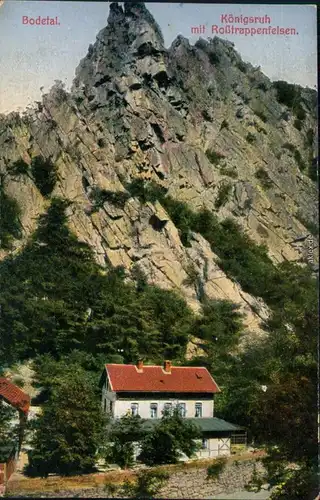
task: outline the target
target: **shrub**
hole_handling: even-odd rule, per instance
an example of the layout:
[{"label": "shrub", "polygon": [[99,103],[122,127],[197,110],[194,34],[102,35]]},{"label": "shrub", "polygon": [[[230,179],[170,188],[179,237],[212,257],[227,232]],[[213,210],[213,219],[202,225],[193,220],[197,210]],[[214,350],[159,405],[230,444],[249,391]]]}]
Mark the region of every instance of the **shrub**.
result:
[{"label": "shrub", "polygon": [[256,140],[256,139],[255,135],[249,132],[246,137],[247,142],[251,144],[255,142]]},{"label": "shrub", "polygon": [[97,187],[95,187],[90,194],[90,197],[93,202],[92,212],[95,212],[102,208],[105,202],[108,202],[117,207],[124,208],[126,201],[130,198],[130,194],[126,192],[119,191],[115,192],[107,190],[103,190]]},{"label": "shrub", "polygon": [[20,217],[21,211],[19,206],[16,200],[12,198],[5,193],[2,185],[0,183],[0,248],[6,249],[8,250],[12,248],[12,240],[21,238],[22,234],[22,229],[20,221]]},{"label": "shrub", "polygon": [[163,487],[170,477],[168,472],[163,470],[148,470],[146,471],[140,471],[137,476],[137,480],[135,484],[133,489],[133,493],[136,498],[151,498],[158,493],[159,490]]},{"label": "shrub", "polygon": [[262,112],[258,111],[254,111],[255,115],[257,116],[265,123],[267,122],[267,118],[265,114]]},{"label": "shrub", "polygon": [[303,121],[306,117],[306,113],[304,109],[299,105],[295,110],[294,108],[294,112],[298,120]]},{"label": "shrub", "polygon": [[19,376],[15,376],[14,378],[13,376],[13,383],[19,387],[22,388],[24,385],[24,381],[23,377]]},{"label": "shrub", "polygon": [[283,104],[290,108],[292,108],[295,102],[298,98],[299,97],[299,93],[296,86],[292,84],[288,83],[284,81],[275,81],[277,82],[273,82],[273,86],[276,90],[277,94],[277,99],[280,104]]},{"label": "shrub", "polygon": [[259,180],[261,184],[264,188],[268,189],[272,187],[272,182],[268,174],[263,168],[259,168],[255,173],[255,177]]},{"label": "shrub", "polygon": [[224,119],[221,124],[220,129],[221,130],[225,128],[225,129],[229,130],[229,125],[228,121]]},{"label": "shrub", "polygon": [[302,171],[305,170],[306,166],[306,165],[303,159],[302,158],[301,154],[299,150],[295,149],[294,156],[295,160],[298,165],[300,170]]},{"label": "shrub", "polygon": [[257,86],[257,88],[265,92],[268,90],[268,85],[264,82],[260,82]]},{"label": "shrub", "polygon": [[216,151],[208,149],[207,151],[206,149],[206,155],[209,161],[214,165],[215,165],[219,164],[220,160],[226,157],[222,154]]},{"label": "shrub", "polygon": [[295,119],[294,123],[294,127],[298,130],[301,131],[302,127],[302,121],[298,119]]},{"label": "shrub", "polygon": [[31,166],[31,172],[35,183],[41,194],[45,197],[49,196],[52,192],[54,188],[58,178],[57,169],[50,159],[45,160],[42,156],[37,156],[32,159]]},{"label": "shrub", "polygon": [[19,159],[10,166],[9,169],[8,168],[10,174],[15,175],[27,175],[29,172],[29,165],[21,159]]},{"label": "shrub", "polygon": [[215,201],[215,208],[217,208],[217,209],[223,206],[227,203],[232,186],[232,185],[228,183],[229,184],[221,184],[219,188],[218,195]]},{"label": "shrub", "polygon": [[242,61],[238,61],[240,62],[236,63],[236,66],[241,72],[246,73],[247,71],[247,65]]},{"label": "shrub", "polygon": [[218,54],[214,52],[210,52],[208,58],[209,56],[209,61],[213,64],[218,64],[220,61],[220,56]]},{"label": "shrub", "polygon": [[101,148],[106,146],[106,143],[104,138],[99,138],[97,142],[98,146],[101,147]]},{"label": "shrub", "polygon": [[318,224],[307,219],[302,212],[302,211],[299,210],[296,214],[295,216],[309,231],[312,235],[317,236],[318,236],[319,232],[319,229]]},{"label": "shrub", "polygon": [[296,148],[293,144],[289,143],[284,143],[282,147],[284,149],[286,149],[290,151],[290,152],[294,152]]},{"label": "shrub", "polygon": [[311,128],[307,130],[306,137],[306,145],[310,147],[312,147],[314,138],[314,130]]},{"label": "shrub", "polygon": [[207,469],[207,479],[210,479],[217,480],[225,468],[227,463],[227,458],[223,457],[219,458],[217,458]]},{"label": "shrub", "polygon": [[220,169],[220,173],[223,175],[225,175],[232,178],[238,178],[238,174],[236,169],[232,168],[222,167]]}]

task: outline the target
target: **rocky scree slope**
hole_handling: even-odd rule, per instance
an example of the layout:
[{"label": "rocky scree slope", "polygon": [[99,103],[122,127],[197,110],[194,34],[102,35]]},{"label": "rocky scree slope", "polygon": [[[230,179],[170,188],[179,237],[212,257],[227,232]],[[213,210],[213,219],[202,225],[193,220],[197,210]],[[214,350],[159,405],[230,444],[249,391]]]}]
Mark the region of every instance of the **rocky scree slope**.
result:
[{"label": "rocky scree slope", "polygon": [[[197,311],[199,302],[194,285],[187,283],[190,265],[201,279],[204,292],[210,297],[228,299],[240,305],[249,330],[259,332],[261,320],[267,318],[268,310],[261,300],[246,293],[220,269],[214,250],[200,234],[193,233],[190,247],[183,246],[177,229],[159,202],[142,204],[137,198],[123,194],[122,203],[113,203],[111,194],[126,193],[126,184],[137,178],[151,180],[164,187],[172,198],[186,202],[194,211],[205,207],[216,213],[219,220],[233,217],[255,242],[267,244],[271,258],[277,263],[284,260],[303,261],[306,257],[306,240],[316,219],[316,184],[308,177],[306,166],[311,160],[315,146],[316,108],[316,92],[299,88],[299,113],[279,102],[278,90],[259,69],[243,62],[232,43],[217,38],[199,41],[193,46],[180,35],[167,51],[159,26],[141,2],[126,4],[123,8],[116,3],[111,4],[107,27],[102,29],[77,68],[71,92],[67,93],[58,81],[44,98],[21,116],[17,113],[0,116],[0,167],[2,191],[20,207],[20,238],[14,240],[13,249],[0,248],[0,258],[18,251],[35,228],[39,214],[47,210],[52,197],[59,196],[73,201],[68,213],[70,227],[78,237],[92,247],[100,264],[123,265],[129,272],[137,262],[151,282],[165,288],[179,288],[191,306]],[[97,195],[108,192],[110,197],[97,204]]]}]

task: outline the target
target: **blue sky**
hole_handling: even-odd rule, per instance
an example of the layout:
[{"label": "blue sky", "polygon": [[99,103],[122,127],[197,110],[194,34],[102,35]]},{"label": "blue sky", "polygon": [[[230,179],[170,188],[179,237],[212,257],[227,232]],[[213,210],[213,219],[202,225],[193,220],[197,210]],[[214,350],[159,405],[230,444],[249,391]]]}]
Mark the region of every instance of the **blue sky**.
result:
[{"label": "blue sky", "polygon": [[[40,87],[47,91],[57,79],[64,81],[68,89],[74,76],[75,69],[81,58],[85,56],[89,44],[94,42],[97,34],[107,23],[109,4],[104,2],[94,3],[59,1],[54,2],[18,0],[5,0],[0,10],[0,113],[6,113],[13,110],[23,110],[35,100],[39,100],[41,96]],[[220,18],[224,14],[236,16],[269,16],[273,27],[295,28],[299,34],[290,36],[264,35],[251,36],[239,35],[219,35],[232,41],[244,60],[261,67],[262,71],[272,79],[282,79],[314,88],[317,82],[316,9],[311,5],[242,5],[222,4],[218,5],[202,4],[146,4],[162,29],[167,48],[179,33],[188,38],[192,44],[200,37],[191,33],[191,27],[205,24],[207,32],[202,37],[211,36],[211,24],[222,26]],[[60,26],[31,26],[22,24],[22,16],[36,17],[59,16]],[[256,28],[263,25],[251,25]]]}]

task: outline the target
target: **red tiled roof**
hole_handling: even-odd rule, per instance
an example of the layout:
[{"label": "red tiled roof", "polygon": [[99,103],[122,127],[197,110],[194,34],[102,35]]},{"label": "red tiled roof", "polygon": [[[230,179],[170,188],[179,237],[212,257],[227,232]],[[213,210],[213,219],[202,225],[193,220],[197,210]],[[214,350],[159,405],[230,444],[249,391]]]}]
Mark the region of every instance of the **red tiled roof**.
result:
[{"label": "red tiled roof", "polygon": [[3,398],[6,402],[10,404],[16,408],[26,413],[28,412],[30,405],[30,397],[25,393],[17,386],[10,382],[8,379],[0,377],[0,398]]},{"label": "red tiled roof", "polygon": [[166,373],[161,366],[143,366],[143,371],[138,371],[136,365],[105,364],[105,367],[108,375],[112,390],[116,392],[165,392],[208,393],[216,393],[221,391],[207,369],[203,367],[171,367],[171,373]]}]

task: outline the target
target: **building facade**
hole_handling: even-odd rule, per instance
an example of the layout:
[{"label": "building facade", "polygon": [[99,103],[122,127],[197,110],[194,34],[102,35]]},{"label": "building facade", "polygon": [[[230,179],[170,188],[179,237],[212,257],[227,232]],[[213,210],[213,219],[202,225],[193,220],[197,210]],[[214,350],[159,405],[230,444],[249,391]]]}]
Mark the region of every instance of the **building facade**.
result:
[{"label": "building facade", "polygon": [[197,458],[206,458],[230,454],[231,447],[230,442],[231,435],[240,431],[240,427],[214,417],[214,398],[221,390],[205,367],[173,367],[169,361],[165,361],[163,366],[154,366],[144,365],[141,360],[135,365],[106,364],[101,378],[102,400],[103,411],[109,414],[113,420],[128,414],[138,415],[145,420],[145,426],[150,428],[157,423],[162,416],[164,410],[168,410],[178,407],[183,417],[191,420],[200,427],[202,434],[201,449],[197,454]]}]

